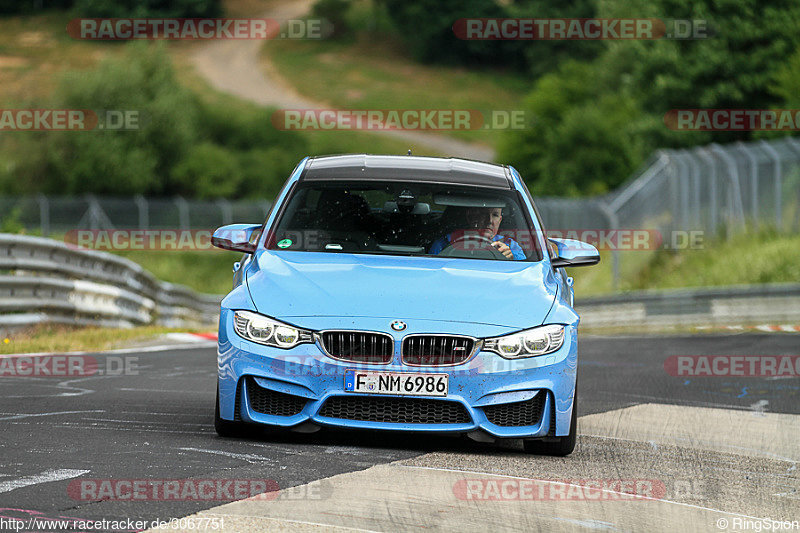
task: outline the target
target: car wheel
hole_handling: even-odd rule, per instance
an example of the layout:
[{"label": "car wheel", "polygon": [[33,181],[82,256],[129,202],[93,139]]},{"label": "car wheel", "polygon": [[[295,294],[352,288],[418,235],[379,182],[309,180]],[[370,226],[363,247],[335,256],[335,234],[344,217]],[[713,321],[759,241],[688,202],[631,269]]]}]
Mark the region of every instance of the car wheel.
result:
[{"label": "car wheel", "polygon": [[216,403],[214,425],[216,433],[221,437],[240,437],[246,435],[248,427],[243,422],[231,421],[222,419],[220,415],[219,388],[217,384]]},{"label": "car wheel", "polygon": [[538,455],[561,456],[565,456],[571,454],[575,447],[577,439],[577,383],[576,385],[571,418],[570,423],[570,430],[568,436],[558,437],[552,437],[541,439],[524,439],[523,444],[525,452]]}]

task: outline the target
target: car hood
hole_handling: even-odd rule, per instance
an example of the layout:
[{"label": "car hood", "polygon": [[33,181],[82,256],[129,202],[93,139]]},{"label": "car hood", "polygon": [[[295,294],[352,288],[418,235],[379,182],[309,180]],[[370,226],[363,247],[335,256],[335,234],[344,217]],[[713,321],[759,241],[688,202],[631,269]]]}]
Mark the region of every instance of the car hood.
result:
[{"label": "car hood", "polygon": [[292,323],[294,318],[327,316],[346,317],[384,317],[390,319],[419,319],[488,324],[521,329],[542,324],[554,302],[558,287],[552,271],[542,262],[525,262],[334,253],[259,250],[248,268],[245,281],[257,312]]}]

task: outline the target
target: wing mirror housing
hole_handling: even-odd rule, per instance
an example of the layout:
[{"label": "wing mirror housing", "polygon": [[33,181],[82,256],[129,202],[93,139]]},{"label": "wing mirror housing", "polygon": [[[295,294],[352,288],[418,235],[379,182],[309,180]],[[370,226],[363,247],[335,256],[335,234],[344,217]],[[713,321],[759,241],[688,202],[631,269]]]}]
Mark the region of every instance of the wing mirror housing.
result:
[{"label": "wing mirror housing", "polygon": [[547,240],[552,244],[554,253],[551,258],[551,263],[554,268],[582,266],[589,266],[599,263],[600,257],[598,250],[593,245],[577,240],[572,239],[550,238]]},{"label": "wing mirror housing", "polygon": [[254,252],[256,248],[256,244],[254,241],[261,229],[261,224],[229,224],[221,227],[215,230],[212,236],[212,244],[218,248],[250,254]]}]

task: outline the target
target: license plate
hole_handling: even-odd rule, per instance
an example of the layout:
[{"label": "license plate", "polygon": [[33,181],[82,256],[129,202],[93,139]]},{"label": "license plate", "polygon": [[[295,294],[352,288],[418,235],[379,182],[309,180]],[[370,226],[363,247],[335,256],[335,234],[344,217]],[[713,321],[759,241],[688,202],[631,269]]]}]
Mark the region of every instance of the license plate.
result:
[{"label": "license plate", "polygon": [[345,374],[345,382],[344,387],[346,392],[377,394],[428,396],[446,397],[448,392],[448,374],[417,373],[371,372],[348,370]]}]

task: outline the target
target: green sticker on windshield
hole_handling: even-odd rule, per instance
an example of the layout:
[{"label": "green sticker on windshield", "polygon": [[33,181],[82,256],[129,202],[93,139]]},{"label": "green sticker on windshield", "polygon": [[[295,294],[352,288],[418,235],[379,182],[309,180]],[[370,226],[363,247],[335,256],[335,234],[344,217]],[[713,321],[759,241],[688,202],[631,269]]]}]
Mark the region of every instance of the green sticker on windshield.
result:
[{"label": "green sticker on windshield", "polygon": [[283,239],[276,244],[280,248],[287,248],[291,246],[292,244],[292,240],[290,239]]}]

